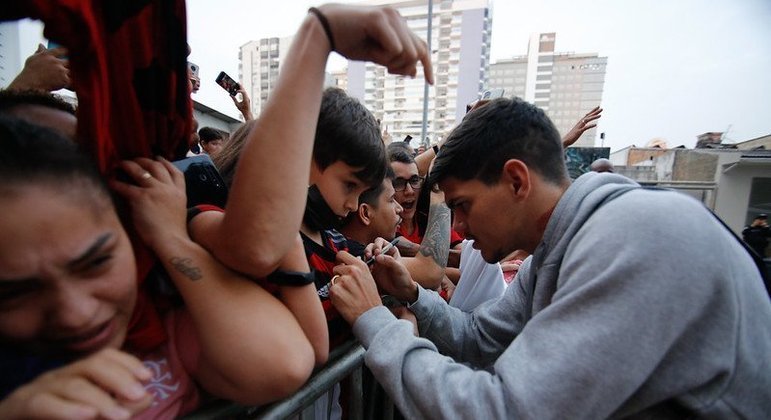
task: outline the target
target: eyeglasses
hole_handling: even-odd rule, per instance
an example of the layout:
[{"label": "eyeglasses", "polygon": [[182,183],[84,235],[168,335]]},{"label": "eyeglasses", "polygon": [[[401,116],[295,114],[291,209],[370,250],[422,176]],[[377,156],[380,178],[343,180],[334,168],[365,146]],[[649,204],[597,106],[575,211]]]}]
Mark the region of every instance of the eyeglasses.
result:
[{"label": "eyeglasses", "polygon": [[403,191],[408,183],[415,190],[421,189],[424,178],[417,175],[414,175],[408,179],[400,177],[394,178],[392,182],[393,187],[395,191]]}]

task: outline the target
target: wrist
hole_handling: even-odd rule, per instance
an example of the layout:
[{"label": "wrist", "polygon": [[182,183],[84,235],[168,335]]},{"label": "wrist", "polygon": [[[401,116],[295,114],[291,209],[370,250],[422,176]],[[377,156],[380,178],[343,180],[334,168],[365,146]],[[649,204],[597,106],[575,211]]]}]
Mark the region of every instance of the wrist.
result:
[{"label": "wrist", "polygon": [[405,305],[405,306],[409,306],[413,304],[418,300],[419,294],[418,287],[418,283],[412,280],[412,284],[403,292],[399,298]]},{"label": "wrist", "polygon": [[322,11],[315,7],[308,8],[308,13],[313,16],[313,17],[321,27],[326,38],[327,39],[330,51],[335,51],[335,42],[331,26],[329,21],[326,16]]}]

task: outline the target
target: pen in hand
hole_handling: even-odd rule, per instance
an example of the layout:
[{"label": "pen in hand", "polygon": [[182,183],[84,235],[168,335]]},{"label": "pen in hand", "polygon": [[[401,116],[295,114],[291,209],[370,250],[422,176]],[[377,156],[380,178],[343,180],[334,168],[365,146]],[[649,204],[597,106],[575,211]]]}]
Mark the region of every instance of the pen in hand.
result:
[{"label": "pen in hand", "polygon": [[[394,239],[388,244],[383,248],[381,250],[380,254],[384,254],[394,246],[395,246],[398,241],[399,241],[399,237],[398,237]],[[366,261],[367,266],[368,265],[372,265],[375,261],[375,257],[374,254],[371,258]]]}]

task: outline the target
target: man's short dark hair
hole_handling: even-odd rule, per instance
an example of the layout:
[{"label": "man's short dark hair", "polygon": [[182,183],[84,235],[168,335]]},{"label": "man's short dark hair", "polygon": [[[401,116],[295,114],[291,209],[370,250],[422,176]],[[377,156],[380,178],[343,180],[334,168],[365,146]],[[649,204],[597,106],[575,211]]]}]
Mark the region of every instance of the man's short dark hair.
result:
[{"label": "man's short dark hair", "polygon": [[[382,182],[360,194],[358,202],[359,206],[365,203],[376,208],[378,207],[378,198],[385,188]],[[395,176],[394,172],[389,164],[386,168],[385,179],[393,180]]]},{"label": "man's short dark hair", "polygon": [[398,162],[406,164],[411,164],[416,163],[413,155],[409,147],[403,142],[394,142],[388,145],[387,150],[388,158],[389,162]]},{"label": "man's short dark hair", "polygon": [[76,115],[76,110],[74,106],[58,96],[46,91],[38,90],[25,90],[5,89],[0,91],[0,113],[5,113],[10,110],[19,106],[30,105],[41,106],[58,110],[68,113],[72,115]]},{"label": "man's short dark hair", "polygon": [[376,186],[382,182],[386,169],[385,147],[375,118],[358,100],[349,96],[342,90],[338,88],[329,88],[324,91],[314,142],[313,155],[314,161],[322,171],[336,162],[341,161],[354,168],[362,168],[356,175],[361,181],[372,187]]},{"label": "man's short dark hair", "polygon": [[503,166],[509,159],[518,159],[524,162],[530,170],[535,171],[546,180],[555,184],[560,184],[569,180],[563,156],[563,147],[559,133],[553,124],[541,109],[518,98],[501,98],[492,101],[466,115],[462,123],[451,132],[436,158],[427,185],[432,185],[449,177],[465,180],[476,179],[487,185],[495,184],[500,178]]},{"label": "man's short dark hair", "polygon": [[224,134],[219,130],[208,126],[206,127],[202,127],[198,132],[201,142],[206,143],[216,140],[224,140]]}]

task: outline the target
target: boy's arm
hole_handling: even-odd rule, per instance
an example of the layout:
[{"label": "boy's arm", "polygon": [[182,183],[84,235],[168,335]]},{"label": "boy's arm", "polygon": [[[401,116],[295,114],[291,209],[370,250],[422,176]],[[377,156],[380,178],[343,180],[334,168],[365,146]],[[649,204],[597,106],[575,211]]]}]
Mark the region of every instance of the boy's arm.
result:
[{"label": "boy's arm", "polygon": [[[329,348],[329,338],[325,315],[316,290],[314,283],[302,286],[280,286],[281,300],[293,314],[299,323],[314,350],[316,365],[327,363]],[[281,262],[279,269],[297,272],[310,272],[310,268],[305,255],[301,237],[297,233],[295,243]]]},{"label": "boy's arm", "polygon": [[[329,344],[328,329],[325,321],[325,317],[314,283],[303,286],[280,286],[280,299],[296,318],[313,348],[317,365],[325,363],[328,357]],[[218,254],[212,240],[212,231],[224,219],[225,212],[207,211],[195,216],[191,221],[189,225],[190,234],[194,241],[200,244],[215,256]],[[296,272],[310,272],[300,236],[297,233],[295,242],[279,265],[279,269]]]},{"label": "boy's arm", "polygon": [[[251,133],[243,151],[231,188],[227,211],[221,226],[213,240],[223,262],[237,270],[255,276],[264,276],[275,270],[294,239],[286,233],[299,231],[305,205],[313,143],[321,100],[326,61],[331,49],[330,41],[318,18],[309,13],[296,34],[282,69],[277,86]],[[426,78],[433,83],[430,55],[425,43],[409,30],[403,18],[393,8],[338,5],[324,5],[319,8],[328,21],[337,52],[350,59],[371,61],[386,66],[389,72],[414,76],[417,71],[416,62],[421,60]]]}]

